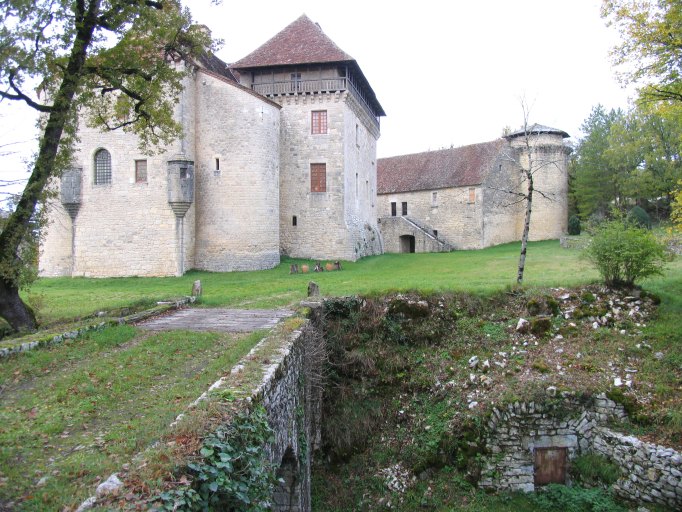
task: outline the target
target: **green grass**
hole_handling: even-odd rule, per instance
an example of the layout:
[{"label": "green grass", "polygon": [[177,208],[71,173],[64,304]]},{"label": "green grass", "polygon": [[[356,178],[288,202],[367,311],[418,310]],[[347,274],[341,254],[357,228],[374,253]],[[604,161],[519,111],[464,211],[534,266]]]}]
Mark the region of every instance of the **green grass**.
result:
[{"label": "green grass", "polygon": [[[514,284],[520,244],[513,243],[482,250],[445,253],[391,254],[365,258],[357,262],[343,262],[343,271],[289,275],[289,264],[307,261],[285,259],[280,266],[270,270],[249,272],[217,273],[193,271],[181,277],[88,279],[84,278],[44,278],[37,281],[24,296],[36,307],[41,323],[48,324],[86,316],[102,310],[110,310],[138,303],[148,303],[189,294],[194,279],[201,279],[204,292],[201,303],[207,306],[228,306],[252,308],[281,306],[293,304],[305,297],[308,281],[313,280],[319,284],[323,295],[380,294],[388,291],[418,289],[423,292],[454,290],[487,295]],[[557,241],[530,243],[525,276],[526,286],[571,286],[597,279],[597,273],[581,258],[579,251],[562,249]]]},{"label": "green grass", "polygon": [[13,501],[19,510],[57,510],[76,506],[93,492],[99,478],[106,478],[131,460],[133,456],[169,431],[169,423],[212,383],[224,374],[262,338],[263,332],[244,335],[174,331],[166,333],[144,333],[131,326],[120,326],[84,336],[79,340],[45,350],[38,350],[1,362],[0,385],[2,400],[0,404],[0,510]]}]

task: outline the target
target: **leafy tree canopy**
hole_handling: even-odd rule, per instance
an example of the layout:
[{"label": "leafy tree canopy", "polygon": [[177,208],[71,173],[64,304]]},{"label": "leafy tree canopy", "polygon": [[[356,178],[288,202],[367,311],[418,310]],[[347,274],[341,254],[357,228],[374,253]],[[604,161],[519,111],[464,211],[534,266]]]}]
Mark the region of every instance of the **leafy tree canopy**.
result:
[{"label": "leafy tree canopy", "polygon": [[207,31],[193,24],[188,10],[181,7],[179,0],[0,0],[0,88],[0,99],[25,103],[40,113],[41,135],[31,175],[15,210],[7,220],[0,234],[0,313],[15,329],[35,327],[35,317],[18,296],[26,263],[21,254],[22,245],[30,235],[38,202],[42,199],[49,180],[69,166],[79,115],[93,126],[109,130],[121,129],[135,133],[139,138],[141,148],[149,153],[157,145],[167,144],[179,135],[181,128],[173,118],[175,104],[190,63],[209,49],[211,42]]},{"label": "leafy tree canopy", "polygon": [[682,3],[678,0],[603,0],[601,13],[608,23],[618,29],[622,37],[622,43],[613,50],[614,62],[621,67],[620,77],[626,83],[637,83],[642,85],[641,94],[643,100],[682,102],[682,82],[679,77],[682,70]]}]

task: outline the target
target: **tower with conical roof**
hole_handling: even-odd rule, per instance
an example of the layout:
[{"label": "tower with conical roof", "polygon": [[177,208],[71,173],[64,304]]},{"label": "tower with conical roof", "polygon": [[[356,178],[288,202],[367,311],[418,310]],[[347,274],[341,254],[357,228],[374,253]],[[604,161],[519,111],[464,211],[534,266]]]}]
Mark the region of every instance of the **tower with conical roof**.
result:
[{"label": "tower with conical roof", "polygon": [[282,106],[280,117],[280,242],[282,253],[295,257],[355,260],[364,256],[381,252],[381,241],[377,223],[376,184],[376,146],[380,133],[380,117],[386,115],[356,60],[342,50],[307,15],[303,15],[257,49],[231,66],[238,75],[241,84]]}]

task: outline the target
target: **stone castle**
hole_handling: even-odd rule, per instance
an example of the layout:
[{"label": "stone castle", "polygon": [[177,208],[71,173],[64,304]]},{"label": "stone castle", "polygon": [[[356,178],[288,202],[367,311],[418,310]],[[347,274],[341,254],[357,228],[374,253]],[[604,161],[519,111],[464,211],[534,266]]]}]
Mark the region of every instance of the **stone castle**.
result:
[{"label": "stone castle", "polygon": [[[252,53],[229,66],[213,55],[192,63],[175,114],[184,136],[155,157],[142,154],[135,136],[121,132],[101,133],[81,122],[73,167],[58,182],[59,200],[48,205],[48,225],[42,242],[39,273],[44,276],[147,276],[180,275],[192,268],[213,271],[255,270],[276,267],[281,255],[318,260],[353,260],[384,252],[409,252],[481,247],[519,239],[522,215],[518,207],[505,207],[501,187],[518,187],[516,163],[523,160],[522,133],[481,145],[377,160],[376,149],[383,109],[356,60],[339,48],[319,27],[304,14]],[[545,179],[549,199],[538,200],[532,234],[535,239],[556,238],[565,230],[567,204],[564,132],[540,126],[530,132],[540,153],[560,163]],[[500,190],[489,188],[499,182]]]}]

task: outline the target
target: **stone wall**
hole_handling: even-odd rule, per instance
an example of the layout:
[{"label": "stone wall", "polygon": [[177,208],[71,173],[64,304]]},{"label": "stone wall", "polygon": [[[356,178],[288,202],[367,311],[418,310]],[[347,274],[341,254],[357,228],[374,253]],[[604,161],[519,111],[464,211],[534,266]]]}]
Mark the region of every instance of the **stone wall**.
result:
[{"label": "stone wall", "polygon": [[[190,76],[185,79],[183,99],[176,107],[175,117],[183,126],[186,136],[166,147],[163,153],[152,156],[145,154],[136,136],[121,130],[105,133],[87,126],[84,118],[80,119],[78,134],[80,139],[73,156],[73,166],[82,169],[82,186],[80,207],[73,223],[57,199],[48,203],[48,222],[42,243],[39,264],[40,274],[44,276],[72,275],[89,277],[144,276],[176,275],[194,266],[194,204],[189,209],[183,219],[183,244],[178,238],[180,234],[175,215],[168,202],[168,177],[167,162],[183,151],[186,157],[193,159],[194,124],[193,120],[195,106],[193,90],[194,78]],[[95,184],[94,158],[98,149],[105,149],[111,154],[111,183]],[[135,160],[147,160],[147,181],[135,182]],[[184,247],[184,256],[180,257],[179,248]],[[59,183],[56,179],[52,186],[59,189]],[[182,260],[184,268],[178,269]]]},{"label": "stone wall", "polygon": [[[392,216],[391,203],[396,202],[396,213],[399,217],[402,212],[402,203],[407,201],[407,216],[416,220],[421,224],[432,230],[437,230],[439,237],[457,249],[475,249],[482,248],[482,202],[483,196],[481,187],[460,187],[454,188],[387,194],[378,195],[379,209],[379,214],[382,219]],[[399,246],[399,242],[389,238],[395,233],[384,233],[382,224],[382,232],[385,248]],[[470,202],[470,188],[474,188],[475,200]],[[433,196],[435,192],[435,201]]]},{"label": "stone wall", "polygon": [[[674,507],[682,507],[682,456],[672,449],[642,441],[610,430],[606,425],[626,421],[626,414],[622,406],[610,400],[604,395],[599,395],[585,404],[571,398],[564,399],[552,406],[545,406],[532,402],[511,404],[504,408],[494,408],[489,420],[487,433],[484,442],[487,454],[484,461],[480,487],[504,490],[531,492],[535,490],[535,459],[537,448],[555,448],[566,449],[568,466],[578,455],[595,452],[614,462],[621,468],[622,476],[612,488],[622,498],[637,502],[651,502]],[[567,471],[565,483],[570,484],[570,475]]]},{"label": "stone wall", "polygon": [[[530,145],[533,161],[532,167],[534,171],[534,187],[536,191],[533,201],[533,209],[531,217],[530,240],[558,239],[567,232],[568,206],[568,157],[570,150],[563,142],[561,134],[541,134],[530,137]],[[517,137],[511,140],[511,147],[520,152],[520,159],[523,165],[528,166],[528,152],[525,146],[525,137]]]},{"label": "stone wall", "polygon": [[642,441],[634,437],[621,434],[602,427],[595,429],[592,447],[594,451],[603,455],[620,466],[624,475],[613,486],[614,492],[623,498],[638,502],[654,503],[671,507],[678,510],[682,509],[682,454],[670,448]]},{"label": "stone wall", "polygon": [[279,468],[279,476],[286,482],[277,489],[273,498],[274,504],[273,510],[294,512],[310,510],[310,494],[312,451],[318,447],[320,435],[321,395],[321,387],[314,385],[316,377],[312,372],[322,372],[321,368],[315,368],[315,356],[310,352],[318,349],[323,340],[320,333],[310,327],[294,333],[288,346],[283,349],[283,356],[277,367],[276,371],[272,372],[262,388],[262,402],[267,412],[270,425],[274,432],[274,441],[266,448],[271,462]]},{"label": "stone wall", "polygon": [[[376,189],[376,141],[378,134],[357,111],[356,101],[348,91],[344,92],[277,96],[273,99],[282,105],[280,155],[280,232],[282,253],[295,257],[318,259],[337,259],[356,260],[365,255],[379,253],[381,248],[376,219],[376,209],[371,192]],[[326,192],[311,192],[310,164],[326,163]],[[311,134],[311,114],[312,110],[327,110],[327,134]]]},{"label": "stone wall", "polygon": [[275,104],[233,83],[204,71],[198,71],[196,91],[197,102],[196,161],[196,244],[195,267],[202,270],[219,271],[252,270],[271,268],[279,264],[279,152],[280,108]]},{"label": "stone wall", "polygon": [[[513,139],[511,145],[504,145],[498,155],[493,155],[491,168],[486,170],[483,182],[477,186],[414,191],[378,195],[380,218],[392,216],[391,203],[396,202],[397,214],[401,214],[403,202],[407,202],[408,215],[429,228],[438,231],[438,235],[458,249],[477,249],[520,240],[524,224],[525,205],[516,194],[526,192],[516,160],[526,164],[527,159],[519,139]],[[568,151],[560,135],[533,136],[534,182],[535,190],[529,236],[531,240],[557,239],[567,231],[568,201],[567,163]],[[387,240],[384,234],[386,248],[393,246],[398,242]],[[470,201],[470,188],[474,188],[475,200]]]},{"label": "stone wall", "polygon": [[395,217],[384,217],[380,219],[380,228],[384,243],[384,251],[388,253],[395,253],[406,252],[401,244],[401,237],[408,236],[413,236],[415,240],[415,252],[419,253],[424,252],[445,252],[449,251],[453,248],[440,237],[440,232],[437,237],[432,233],[412,222],[407,217],[397,216]]}]

